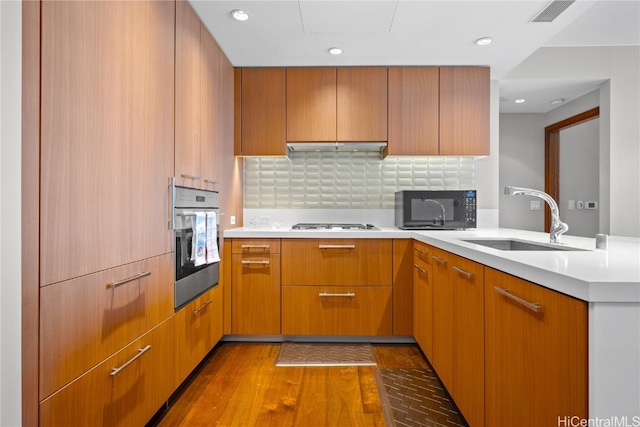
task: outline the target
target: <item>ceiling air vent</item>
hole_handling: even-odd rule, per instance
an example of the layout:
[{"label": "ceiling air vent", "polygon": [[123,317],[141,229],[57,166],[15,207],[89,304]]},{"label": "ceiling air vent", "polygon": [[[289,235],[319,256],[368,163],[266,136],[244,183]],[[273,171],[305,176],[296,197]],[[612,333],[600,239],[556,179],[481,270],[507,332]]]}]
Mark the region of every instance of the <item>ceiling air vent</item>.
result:
[{"label": "ceiling air vent", "polygon": [[547,4],[545,8],[533,18],[530,22],[551,22],[555,19],[572,4],[576,0],[553,0]]}]

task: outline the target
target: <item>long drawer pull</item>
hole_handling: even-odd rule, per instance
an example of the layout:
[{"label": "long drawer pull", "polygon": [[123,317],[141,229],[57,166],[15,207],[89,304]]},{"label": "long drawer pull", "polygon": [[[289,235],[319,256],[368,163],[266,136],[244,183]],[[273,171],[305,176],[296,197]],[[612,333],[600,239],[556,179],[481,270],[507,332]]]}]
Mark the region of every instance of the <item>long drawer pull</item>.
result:
[{"label": "long drawer pull", "polygon": [[425,250],[415,249],[419,254],[419,256],[424,256],[428,255],[428,251]]},{"label": "long drawer pull", "polygon": [[317,247],[319,247],[319,249],[355,249],[356,246],[354,244],[340,245],[335,245],[321,244]]},{"label": "long drawer pull", "polygon": [[106,285],[107,290],[108,289],[113,289],[117,287],[136,280],[151,275],[151,274],[150,270],[146,272],[142,272],[128,278],[113,282]]},{"label": "long drawer pull", "polygon": [[244,244],[240,247],[244,250],[255,249],[261,249],[268,250],[270,249],[270,245],[268,244],[257,245],[251,244]]},{"label": "long drawer pull", "polygon": [[354,293],[326,293],[322,292],[318,294],[320,298],[321,297],[346,297],[353,298],[357,295]]},{"label": "long drawer pull", "polygon": [[431,258],[437,262],[437,263],[441,265],[445,265],[447,261],[435,256],[431,256]]},{"label": "long drawer pull", "polygon": [[420,273],[425,274],[428,272],[424,269],[423,269],[416,264],[414,264],[414,267],[419,270]]},{"label": "long drawer pull", "polygon": [[268,265],[271,262],[268,260],[242,260],[241,262],[243,265],[252,264]]},{"label": "long drawer pull", "polygon": [[199,308],[195,310],[194,311],[194,315],[198,315],[201,310],[202,310],[212,303],[212,300],[208,300]]},{"label": "long drawer pull", "polygon": [[150,344],[143,348],[138,350],[138,353],[121,366],[117,368],[113,368],[112,373],[111,371],[110,376],[114,377],[132,363],[140,357],[151,348]]},{"label": "long drawer pull", "polygon": [[472,279],[473,278],[473,274],[465,271],[462,269],[456,266],[454,266],[451,268],[468,279]]},{"label": "long drawer pull", "polygon": [[181,177],[185,179],[198,180],[202,179],[200,178],[202,177],[198,176],[187,174],[181,174]]},{"label": "long drawer pull", "polygon": [[534,312],[538,313],[542,311],[542,306],[536,303],[529,302],[510,293],[510,291],[496,286],[494,286],[494,290],[502,295],[507,297],[523,305]]}]

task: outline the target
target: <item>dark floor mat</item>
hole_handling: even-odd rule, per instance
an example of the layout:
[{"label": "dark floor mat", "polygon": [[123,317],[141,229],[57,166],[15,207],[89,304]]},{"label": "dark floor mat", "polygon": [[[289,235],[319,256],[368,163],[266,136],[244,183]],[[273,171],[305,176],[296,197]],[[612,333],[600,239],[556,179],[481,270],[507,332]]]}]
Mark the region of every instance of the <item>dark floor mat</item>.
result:
[{"label": "dark floor mat", "polygon": [[275,366],[376,366],[377,364],[373,348],[370,344],[341,344],[319,343],[296,343],[286,342],[282,344],[277,356]]},{"label": "dark floor mat", "polygon": [[375,370],[376,378],[386,422],[388,426],[412,426],[417,427],[421,426],[436,427],[446,426],[467,427],[467,425],[455,406],[450,397],[433,371],[428,369],[381,368]]}]

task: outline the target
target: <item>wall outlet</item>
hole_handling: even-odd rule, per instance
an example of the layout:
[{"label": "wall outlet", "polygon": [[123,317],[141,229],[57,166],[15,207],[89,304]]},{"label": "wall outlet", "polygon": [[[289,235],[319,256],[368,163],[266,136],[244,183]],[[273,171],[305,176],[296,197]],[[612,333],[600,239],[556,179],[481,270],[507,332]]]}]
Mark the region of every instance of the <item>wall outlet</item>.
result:
[{"label": "wall outlet", "polygon": [[533,211],[537,211],[541,210],[541,201],[537,200],[532,200],[530,203],[530,210]]},{"label": "wall outlet", "polygon": [[576,206],[578,210],[582,210],[584,207],[584,202],[580,200],[578,202],[577,200]]},{"label": "wall outlet", "polygon": [[236,217],[234,216],[230,216],[230,225],[235,225],[236,223]]}]

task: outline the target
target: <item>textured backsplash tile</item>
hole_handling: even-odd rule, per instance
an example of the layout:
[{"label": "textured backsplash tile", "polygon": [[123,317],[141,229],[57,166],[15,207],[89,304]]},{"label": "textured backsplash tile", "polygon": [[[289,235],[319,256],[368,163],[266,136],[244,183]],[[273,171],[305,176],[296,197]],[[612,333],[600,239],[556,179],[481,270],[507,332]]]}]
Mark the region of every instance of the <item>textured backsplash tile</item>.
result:
[{"label": "textured backsplash tile", "polygon": [[454,189],[471,189],[475,188],[474,157],[398,157],[390,156],[381,161],[377,153],[369,152],[338,153],[330,152],[295,152],[291,159],[283,157],[247,157],[244,161],[244,207],[248,209],[381,209],[392,209],[394,204],[394,193],[399,190],[414,189],[447,190]]}]

